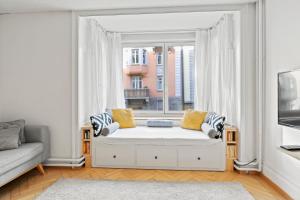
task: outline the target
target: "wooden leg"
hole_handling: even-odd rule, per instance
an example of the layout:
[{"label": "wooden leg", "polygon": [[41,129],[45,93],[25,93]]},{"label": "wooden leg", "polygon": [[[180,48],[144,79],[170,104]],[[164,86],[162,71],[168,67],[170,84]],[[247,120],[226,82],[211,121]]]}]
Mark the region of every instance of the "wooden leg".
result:
[{"label": "wooden leg", "polygon": [[42,164],[38,164],[37,167],[36,167],[39,172],[43,175],[45,175],[45,172]]}]

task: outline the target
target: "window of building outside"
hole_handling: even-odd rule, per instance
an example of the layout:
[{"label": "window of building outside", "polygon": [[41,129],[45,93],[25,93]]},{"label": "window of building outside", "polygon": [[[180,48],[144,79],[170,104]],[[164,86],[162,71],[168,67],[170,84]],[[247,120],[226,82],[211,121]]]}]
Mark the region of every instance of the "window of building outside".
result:
[{"label": "window of building outside", "polygon": [[139,64],[139,49],[132,49],[131,52],[132,52],[131,55],[132,60],[131,61],[132,64]]},{"label": "window of building outside", "polygon": [[146,63],[147,57],[146,59],[147,55],[147,50],[145,49],[141,50],[143,51],[143,64],[147,64]]},{"label": "window of building outside", "polygon": [[[173,45],[165,43],[161,45],[154,45],[134,47],[127,46],[123,48],[123,79],[125,99],[127,108],[132,108],[138,116],[139,113],[150,113],[163,114],[181,113],[183,110],[194,107],[195,70],[194,51],[194,45]],[[141,61],[139,64],[139,55],[143,56]],[[167,55],[166,59],[163,59],[163,55]],[[133,66],[130,64],[136,64]]]},{"label": "window of building outside", "polygon": [[163,55],[162,57],[162,52],[157,52],[157,58],[156,56],[157,65],[162,65],[163,63],[163,58],[162,60]]},{"label": "window of building outside", "polygon": [[163,89],[163,76],[157,76],[157,89],[158,91],[162,91]]},{"label": "window of building outside", "polygon": [[140,76],[133,76],[131,77],[132,87],[134,89],[141,89],[142,87],[142,77]]}]

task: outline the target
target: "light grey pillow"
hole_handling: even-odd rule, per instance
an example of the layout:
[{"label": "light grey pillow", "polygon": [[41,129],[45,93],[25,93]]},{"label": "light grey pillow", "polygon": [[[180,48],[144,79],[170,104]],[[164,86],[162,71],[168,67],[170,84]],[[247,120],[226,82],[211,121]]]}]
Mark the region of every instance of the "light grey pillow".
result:
[{"label": "light grey pillow", "polygon": [[113,122],[115,123],[112,123],[102,129],[101,134],[101,135],[106,136],[110,134],[111,134],[117,130],[120,126],[118,122]]},{"label": "light grey pillow", "polygon": [[20,141],[21,143],[25,143],[26,142],[25,139],[24,129],[25,125],[25,120],[21,119],[19,120],[18,120],[7,122],[0,122],[0,129],[6,129],[11,127],[15,127],[16,126],[20,128],[19,137],[20,137]]},{"label": "light grey pillow", "polygon": [[148,120],[147,122],[147,126],[150,127],[173,127],[173,121],[169,120]]},{"label": "light grey pillow", "polygon": [[207,123],[203,123],[201,126],[201,128],[203,132],[204,133],[209,136],[209,137],[214,139],[218,137],[218,135],[219,135],[217,131]]},{"label": "light grey pillow", "polygon": [[0,150],[6,150],[15,149],[19,147],[19,136],[20,128],[15,126],[16,127],[10,127],[6,129],[0,129]]}]

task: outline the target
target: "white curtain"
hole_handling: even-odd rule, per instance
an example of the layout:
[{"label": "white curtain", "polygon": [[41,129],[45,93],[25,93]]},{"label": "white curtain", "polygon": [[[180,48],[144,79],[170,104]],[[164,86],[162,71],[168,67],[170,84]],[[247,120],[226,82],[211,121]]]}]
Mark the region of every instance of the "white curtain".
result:
[{"label": "white curtain", "polygon": [[121,44],[120,34],[114,33],[107,33],[99,24],[95,19],[86,18],[88,19],[81,19],[79,29],[79,49],[78,82],[78,103],[79,125],[88,121],[91,115],[98,114],[105,111],[106,108],[125,107],[122,81]]},{"label": "white curtain", "polygon": [[237,66],[235,62],[235,55],[234,30],[233,15],[231,14],[226,14],[218,23],[218,24],[211,28],[206,30],[198,30],[196,34],[196,41],[195,45],[196,49],[195,55],[196,63],[196,69],[195,78],[196,82],[195,95],[195,108],[200,110],[213,111],[223,115],[226,117],[226,122],[235,125],[239,126],[239,119],[237,111],[238,101],[236,82],[237,82],[237,75],[236,70]]},{"label": "white curtain", "polygon": [[109,94],[107,94],[107,103],[106,108],[110,109],[113,108],[125,108],[125,101],[123,84],[122,61],[122,56],[121,37],[120,33],[107,33],[108,46],[107,49],[107,72],[108,78],[109,76],[110,83],[108,87]]}]

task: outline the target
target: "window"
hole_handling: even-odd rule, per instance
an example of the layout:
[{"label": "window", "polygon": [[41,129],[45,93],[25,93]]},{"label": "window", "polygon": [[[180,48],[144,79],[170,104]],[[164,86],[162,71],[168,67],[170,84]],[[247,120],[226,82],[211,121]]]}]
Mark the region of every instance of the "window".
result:
[{"label": "window", "polygon": [[132,85],[132,89],[141,89],[142,87],[142,77],[140,76],[132,76],[131,79]]},{"label": "window", "polygon": [[143,49],[143,64],[146,64],[147,57],[146,59],[147,55],[147,50],[145,49]]},{"label": "window", "polygon": [[162,65],[163,64],[163,60],[162,57],[163,59],[162,52],[157,52],[156,57],[157,66],[158,65]]},{"label": "window", "polygon": [[[168,114],[181,112],[186,109],[194,107],[194,88],[195,80],[194,76],[195,72],[194,59],[194,45],[173,45],[165,43],[163,44],[156,44],[144,46],[137,46],[135,43],[133,48],[129,46],[123,48],[123,78],[125,99],[127,108],[132,108],[137,114],[142,113],[149,115],[154,113],[159,114]],[[147,66],[141,65],[131,66],[129,64],[138,63],[139,59],[143,64],[147,63]],[[167,55],[166,59],[164,59],[163,55]]]},{"label": "window", "polygon": [[168,62],[169,60],[168,67],[168,111],[180,111],[195,107],[194,106],[194,102],[195,74],[194,47],[195,46],[168,46]]},{"label": "window", "polygon": [[161,76],[157,76],[157,89],[158,91],[162,91],[163,89],[163,77]]},{"label": "window", "polygon": [[124,59],[123,62],[129,63],[134,65],[141,64],[147,64],[147,49],[139,48],[134,48],[129,50],[131,51],[127,51],[130,49],[126,48],[126,51],[123,51],[123,56],[128,56],[128,52],[131,52],[130,58],[127,57],[125,61]]},{"label": "window", "polygon": [[131,52],[132,58],[131,63],[134,64],[139,64],[139,49],[132,49]]}]

